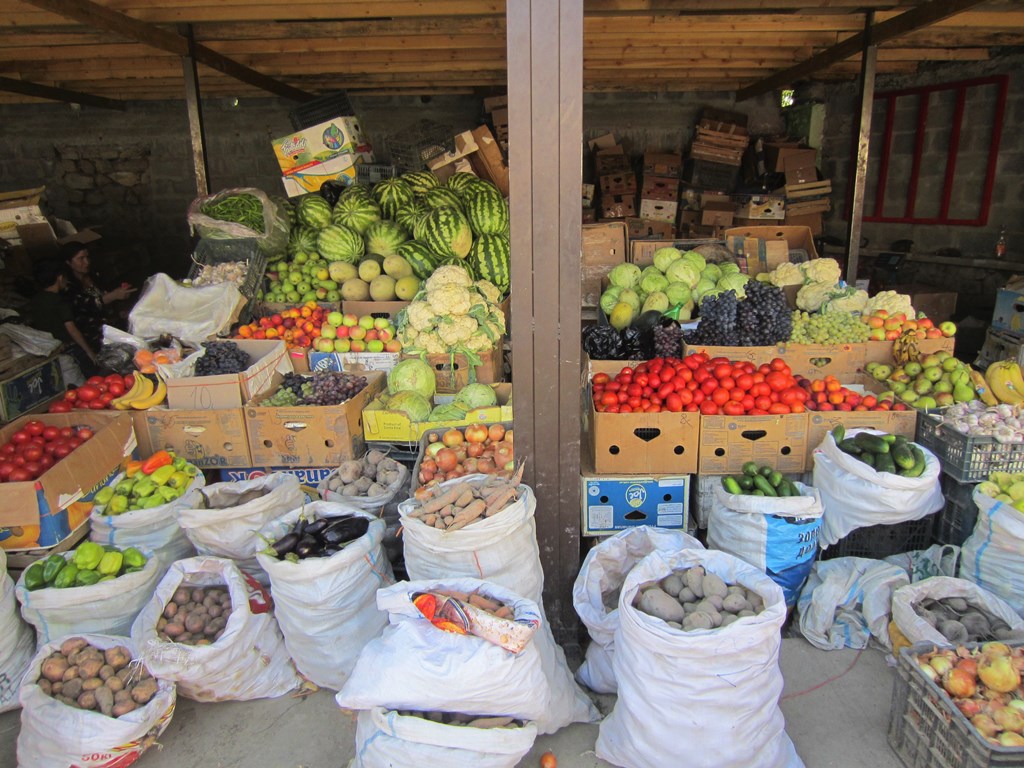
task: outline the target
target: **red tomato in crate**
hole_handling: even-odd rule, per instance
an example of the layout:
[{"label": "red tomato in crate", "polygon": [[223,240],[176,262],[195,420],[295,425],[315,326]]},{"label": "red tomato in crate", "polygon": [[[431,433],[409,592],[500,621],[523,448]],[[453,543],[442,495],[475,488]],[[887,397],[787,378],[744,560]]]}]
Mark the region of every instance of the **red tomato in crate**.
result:
[{"label": "red tomato in crate", "polygon": [[45,428],[45,425],[41,421],[33,420],[27,423],[23,428],[29,435],[34,437],[42,435]]},{"label": "red tomato in crate", "polygon": [[101,392],[97,387],[90,384],[87,384],[77,388],[78,400],[88,403],[100,396]]}]

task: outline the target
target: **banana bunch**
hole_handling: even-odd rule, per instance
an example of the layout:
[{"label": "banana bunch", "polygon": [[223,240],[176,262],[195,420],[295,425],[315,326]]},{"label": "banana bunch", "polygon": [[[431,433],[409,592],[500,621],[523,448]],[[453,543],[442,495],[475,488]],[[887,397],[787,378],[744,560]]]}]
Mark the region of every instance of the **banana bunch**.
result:
[{"label": "banana bunch", "polygon": [[[991,364],[986,372],[985,377],[990,395],[1000,403],[1015,405],[1024,403],[1024,378],[1020,367],[1016,361],[1010,360],[1004,360]],[[983,397],[985,404],[998,404],[991,403]]]},{"label": "banana bunch", "polygon": [[[121,397],[111,401],[111,407],[117,410],[145,410],[163,403],[166,398],[166,386],[160,375],[146,374],[137,371],[134,375],[134,382],[132,388]],[[155,385],[153,379],[157,380]]]},{"label": "banana bunch", "polygon": [[898,366],[902,366],[909,362],[915,362],[919,360],[920,354],[917,343],[917,339],[912,332],[901,334],[893,343],[893,358]]}]

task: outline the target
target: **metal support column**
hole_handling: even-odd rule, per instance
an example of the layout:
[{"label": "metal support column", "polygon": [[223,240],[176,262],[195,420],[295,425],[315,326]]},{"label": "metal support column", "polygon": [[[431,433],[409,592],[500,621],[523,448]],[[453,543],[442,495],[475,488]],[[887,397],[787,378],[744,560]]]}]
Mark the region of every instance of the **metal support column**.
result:
[{"label": "metal support column", "polygon": [[518,0],[506,4],[509,100],[513,321],[513,379],[516,387],[514,420],[517,455],[528,457],[528,481],[537,494],[537,534],[545,577],[545,608],[556,638],[565,645],[576,644],[577,621],[570,596],[580,560],[580,289],[581,229],[578,198],[582,177],[582,76],[583,0]]},{"label": "metal support column", "polygon": [[197,196],[209,195],[209,176],[206,155],[206,141],[197,64],[194,54],[194,41],[191,25],[183,25],[180,33],[188,39],[188,53],[182,56],[183,73],[195,178],[197,192]]},{"label": "metal support column", "polygon": [[860,100],[857,125],[858,129],[857,147],[854,171],[854,181],[851,192],[852,196],[847,233],[847,282],[853,284],[857,277],[868,162],[872,113],[874,98],[877,52],[877,47],[872,38],[872,27],[874,20],[874,12],[870,11],[866,14],[864,32],[864,47],[862,51],[860,79]]}]

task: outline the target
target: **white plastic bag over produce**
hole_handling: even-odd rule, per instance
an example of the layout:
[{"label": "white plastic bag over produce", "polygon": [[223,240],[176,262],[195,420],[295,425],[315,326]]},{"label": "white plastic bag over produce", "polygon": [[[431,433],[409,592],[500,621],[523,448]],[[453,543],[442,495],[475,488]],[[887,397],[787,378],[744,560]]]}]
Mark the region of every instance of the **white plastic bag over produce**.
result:
[{"label": "white plastic bag over produce", "polygon": [[[707,550],[689,550],[668,557],[656,551],[642,560],[627,576],[619,601],[620,621],[613,664],[619,690],[614,709],[601,724],[596,746],[596,756],[615,765],[631,768],[666,768],[679,765],[696,768],[802,768],[803,764],[785,730],[784,717],[777,703],[784,687],[779,662],[782,626],[787,612],[781,589],[760,570],[728,554]],[[681,631],[633,607],[633,601],[643,584],[662,579],[672,571],[700,565],[730,585],[740,585],[757,593],[765,603],[762,612],[754,616],[740,618],[727,626],[709,630]]]},{"label": "white plastic bag over produce", "polygon": [[[944,500],[939,481],[941,466],[934,454],[921,446],[927,463],[921,477],[909,478],[890,473],[879,472],[838,448],[832,435],[828,433],[822,443],[814,452],[813,486],[818,489],[824,508],[820,537],[822,548],[826,549],[858,528],[917,520],[943,508]],[[846,436],[851,437],[861,432],[876,435],[885,433],[868,429],[851,429]]]},{"label": "white plastic bag over produce", "polygon": [[273,542],[291,530],[301,514],[308,519],[331,518],[349,514],[367,518],[371,521],[367,532],[332,556],[305,559],[295,563],[262,554],[257,555],[258,564],[269,574],[275,605],[275,613],[289,653],[299,671],[317,685],[337,689],[341,688],[366,643],[380,635],[387,623],[387,615],[377,608],[376,598],[377,590],[394,584],[392,568],[383,551],[384,521],[366,512],[341,504],[317,501],[291,511],[269,525],[261,533]]},{"label": "white plastic bag over produce", "polygon": [[397,477],[386,488],[385,493],[369,496],[345,496],[330,489],[331,480],[338,474],[337,468],[316,486],[322,500],[346,504],[380,516],[385,508],[408,483],[409,470],[405,465],[398,463]]},{"label": "white plastic bag over produce", "polygon": [[157,273],[147,280],[138,300],[129,315],[129,330],[133,335],[152,339],[167,333],[184,341],[199,342],[227,330],[246,301],[235,284],[227,282],[203,287],[187,287],[178,283],[166,274]]},{"label": "white plastic bag over produce", "polygon": [[962,546],[959,573],[959,577],[974,582],[1009,603],[1019,615],[1024,616],[1024,514],[1008,504],[1001,503],[983,493],[976,488],[972,497],[979,510],[974,530]]},{"label": "white plastic bag over produce", "polygon": [[[148,509],[131,510],[117,515],[106,515],[94,509],[90,515],[90,540],[102,544],[112,544],[122,549],[132,547],[152,551],[159,560],[161,577],[174,561],[191,557],[196,551],[180,526],[174,510],[182,506],[191,506],[194,493],[205,486],[205,476],[200,471],[193,480],[185,494],[169,503]],[[114,482],[121,480],[120,475]]]},{"label": "white plastic bag over produce", "polygon": [[302,505],[305,497],[298,478],[290,474],[277,472],[250,480],[215,483],[190,496],[191,503],[175,510],[180,526],[199,554],[223,557],[237,561],[240,568],[259,578],[264,575],[255,559],[256,552],[266,547],[256,533],[277,518]]},{"label": "white plastic bag over produce", "polygon": [[900,632],[912,643],[925,642],[948,645],[949,640],[914,611],[915,605],[928,598],[937,599],[952,597],[961,597],[988,613],[1005,621],[1013,631],[1024,629],[1024,622],[1009,604],[977,585],[964,579],[945,577],[934,577],[901,587],[894,592],[892,600],[892,618]]},{"label": "white plastic bag over produce", "polygon": [[26,668],[31,660],[35,647],[35,634],[29,626],[22,621],[15,598],[15,584],[7,573],[6,556],[4,550],[0,549],[0,713],[18,707],[18,689]]},{"label": "white plastic bag over produce", "polygon": [[[132,636],[147,667],[154,676],[177,682],[179,694],[198,701],[247,700],[280,696],[298,688],[301,682],[285,646],[280,630],[262,591],[250,598],[250,590],[258,585],[248,581],[233,562],[224,558],[195,557],[174,563],[158,585],[155,593],[133,624]],[[210,645],[196,646],[164,641],[157,636],[156,623],[179,586],[206,587],[226,585],[231,599],[232,610],[222,636]]]},{"label": "white plastic bag over produce", "polygon": [[821,498],[817,490],[798,482],[794,484],[800,496],[775,498],[729,493],[719,484],[715,486],[708,526],[708,548],[727,552],[762,570],[782,588],[787,605],[794,605],[817,555],[819,531],[823,509]]},{"label": "white plastic bag over produce", "polygon": [[898,566],[878,560],[850,557],[815,562],[798,601],[799,625],[800,633],[811,643],[822,650],[859,649],[867,647],[872,635],[886,647],[891,647],[888,626],[894,592],[909,583],[908,573]]},{"label": "white plastic bag over produce", "polygon": [[[30,591],[24,585],[24,571],[19,578],[16,591],[23,618],[37,629],[39,644],[51,642],[70,634],[79,634],[85,632],[123,636],[129,635],[133,621],[150,598],[163,571],[159,560],[149,549],[139,548],[147,560],[142,570],[125,574],[114,579],[86,586],[59,589],[52,587]],[[74,551],[63,553],[66,560],[71,560]]]},{"label": "white plastic bag over produce", "polygon": [[[37,684],[43,662],[52,653],[60,649],[60,642],[45,644],[32,660],[23,680],[19,696],[22,707],[21,727],[17,742],[17,768],[54,768],[68,766],[79,768],[106,768],[131,765],[148,748],[154,744],[169,723],[174,711],[176,698],[175,685],[150,671],[157,679],[157,692],[147,704],[117,718],[107,716],[97,711],[85,710],[66,705],[45,693]],[[129,638],[106,635],[80,634],[82,638],[97,648],[104,649],[125,645],[132,653],[133,659],[139,659],[138,649]]]},{"label": "white plastic bag over produce", "polygon": [[627,575],[638,562],[654,551],[669,555],[688,549],[703,549],[703,545],[696,539],[683,532],[648,526],[639,526],[626,529],[604,539],[590,550],[585,559],[573,587],[573,601],[575,610],[587,627],[591,640],[584,663],[577,672],[578,679],[590,689],[600,693],[614,693],[617,689],[612,666],[614,651],[614,638],[619,622],[618,595]]},{"label": "white plastic bag over produce", "polygon": [[356,731],[356,755],[351,768],[411,768],[415,766],[445,768],[515,768],[532,747],[537,735],[537,727],[529,722],[520,727],[487,729],[454,725],[446,725],[419,717],[400,715],[396,712],[377,707],[358,712]]}]

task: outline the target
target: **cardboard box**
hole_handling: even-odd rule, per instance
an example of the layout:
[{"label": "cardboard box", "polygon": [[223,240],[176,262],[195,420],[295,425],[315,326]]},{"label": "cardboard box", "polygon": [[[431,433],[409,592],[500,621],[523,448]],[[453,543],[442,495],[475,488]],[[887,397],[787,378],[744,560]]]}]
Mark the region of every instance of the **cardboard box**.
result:
[{"label": "cardboard box", "polygon": [[640,239],[672,240],[675,236],[675,228],[672,223],[653,219],[637,218],[627,218],[625,223],[630,241]]},{"label": "cardboard box", "polygon": [[791,161],[794,167],[804,167],[816,165],[817,155],[817,150],[800,146],[799,144],[775,142],[765,144],[764,149],[766,166],[769,172],[785,173],[787,160]]},{"label": "cardboard box", "polygon": [[929,286],[910,284],[889,286],[889,289],[910,296],[912,305],[918,313],[922,312],[937,325],[942,322],[949,320],[955,314],[958,295],[955,291],[945,291]]},{"label": "cardboard box", "polygon": [[161,449],[172,450],[202,470],[229,467],[247,467],[252,465],[243,409],[238,407],[218,410],[175,410],[159,408],[134,413],[134,424],[140,449],[140,455],[147,456]]},{"label": "cardboard box", "polygon": [[658,200],[642,200],[640,207],[640,217],[644,219],[652,219],[658,221],[662,221],[669,224],[674,224],[677,214],[678,206],[678,202],[673,202]]},{"label": "cardboard box", "polygon": [[[88,426],[94,430],[94,436],[65,458],[55,464],[35,481],[0,483],[0,541],[9,537],[8,527],[41,526],[38,541],[24,549],[53,546],[69,535],[91,508],[90,501],[95,491],[107,484],[117,473],[123,460],[132,456],[137,446],[131,414],[88,411],[77,411],[64,414],[39,414],[17,420],[0,430],[0,443],[4,443],[31,418],[59,428]],[[38,482],[42,489],[39,494],[34,487]]]},{"label": "cardboard box", "polygon": [[308,356],[310,350],[307,348],[288,348],[287,353],[292,365],[293,371],[297,373],[306,373],[310,372]]},{"label": "cardboard box", "polygon": [[408,306],[412,302],[406,301],[384,301],[380,302],[370,301],[341,301],[341,310],[342,314],[353,314],[359,317],[366,315],[371,315],[375,317],[387,317],[394,320],[399,311]]},{"label": "cardboard box", "polygon": [[508,94],[483,98],[483,108],[486,113],[490,113],[497,109],[508,106]]},{"label": "cardboard box", "polygon": [[272,140],[273,150],[283,175],[290,176],[313,166],[342,158],[350,160],[346,167],[354,166],[358,162],[374,163],[372,149],[364,136],[358,119],[353,116],[335,118],[291,134]]},{"label": "cardboard box", "polygon": [[973,364],[975,368],[984,371],[993,363],[1002,360],[1012,359],[1017,361],[1019,365],[1024,364],[1024,335],[1002,330],[990,328],[986,332],[985,341]]},{"label": "cardboard box", "polygon": [[484,125],[473,130],[472,135],[477,147],[477,152],[470,156],[471,165],[478,176],[493,183],[504,197],[508,197],[510,192],[509,183],[509,170],[499,145],[488,126]]},{"label": "cardboard box", "polygon": [[992,329],[1010,331],[1016,333],[1024,333],[1024,292],[1017,291],[1001,287],[997,292],[991,325]]},{"label": "cardboard box", "polygon": [[627,260],[627,231],[624,223],[617,222],[613,223],[585,225],[582,229],[581,288],[581,306],[597,306],[602,290],[601,281],[615,266]]},{"label": "cardboard box", "polygon": [[761,272],[771,271],[784,262],[791,260],[790,250],[804,250],[809,260],[818,258],[811,230],[805,227],[769,226],[734,227],[725,232],[726,245],[735,255],[746,257],[748,274],[753,276]]},{"label": "cardboard box", "polygon": [[8,365],[0,383],[0,421],[9,422],[62,394],[66,389],[58,354],[46,358],[35,356],[27,356],[14,360]]},{"label": "cardboard box", "polygon": [[600,202],[600,209],[602,218],[611,218],[616,219],[636,216],[637,212],[635,195],[613,196],[615,195],[602,195]]},{"label": "cardboard box", "polygon": [[631,172],[625,172],[608,175],[603,175],[599,177],[599,185],[603,195],[610,195],[615,196],[633,194],[637,192],[638,187],[636,174]]},{"label": "cardboard box", "polygon": [[[865,349],[865,364],[873,362],[888,364],[893,362],[892,352],[893,348],[893,341],[869,341],[864,343]],[[917,346],[922,356],[942,351],[946,351],[953,355],[955,347],[955,337],[944,338],[922,339],[917,341]]]},{"label": "cardboard box", "polygon": [[[697,472],[700,424],[699,413],[603,413],[595,411],[588,387],[586,394],[584,433],[589,437],[590,459],[594,471],[599,474],[659,474],[688,475]],[[613,376],[625,365],[634,366],[638,361],[607,361],[585,360],[583,375],[588,382],[593,374],[603,372]]]},{"label": "cardboard box", "polygon": [[581,185],[582,206],[586,208],[591,206],[595,195],[596,188],[594,184],[589,184],[585,183]]},{"label": "cardboard box", "polygon": [[591,224],[598,223],[597,218],[597,213],[595,209],[590,207],[585,207],[582,209],[581,224]]},{"label": "cardboard box", "polygon": [[699,473],[716,475],[740,473],[745,462],[753,461],[760,465],[769,465],[783,473],[803,472],[806,468],[807,450],[807,413],[758,416],[701,416],[700,423]]},{"label": "cardboard box", "polygon": [[265,390],[275,372],[283,374],[292,372],[294,368],[284,342],[280,340],[253,340],[237,339],[236,343],[240,349],[248,354],[253,363],[242,373],[166,379],[168,408],[179,410],[210,410],[232,408],[239,408],[258,392]]},{"label": "cardboard box", "polygon": [[679,200],[680,185],[679,178],[648,175],[644,175],[643,179],[641,200],[657,200],[675,202]]},{"label": "cardboard box", "polygon": [[596,170],[598,174],[614,174],[628,171],[630,167],[629,159],[620,145],[616,145],[598,150],[595,159]]},{"label": "cardboard box", "polygon": [[[363,436],[367,442],[375,441],[405,443],[416,442],[429,431],[446,429],[450,427],[465,426],[478,422],[488,424],[512,421],[512,385],[508,383],[492,384],[499,405],[471,410],[463,420],[439,422],[411,422],[404,413],[388,410],[378,397],[363,409]],[[437,397],[434,402],[438,404],[446,398]]]},{"label": "cardboard box", "polygon": [[361,456],[365,447],[363,438],[362,409],[382,391],[385,383],[385,374],[378,372],[366,372],[367,386],[347,402],[334,406],[263,407],[256,404],[280,387],[281,375],[275,375],[269,387],[254,397],[244,409],[252,465],[281,466],[337,466],[341,461]]},{"label": "cardboard box", "polygon": [[789,154],[783,159],[783,168],[786,184],[800,184],[817,181],[818,177],[816,164],[817,158],[817,150],[804,150]]},{"label": "cardboard box", "polygon": [[47,219],[39,205],[42,196],[45,191],[45,186],[36,188],[0,193],[0,237],[15,245],[21,244],[21,239],[18,233],[18,227],[33,224],[47,224]]},{"label": "cardboard box", "polygon": [[847,430],[869,428],[906,437],[912,441],[916,437],[917,411],[911,408],[905,411],[858,411],[852,412],[834,411],[828,412],[810,411],[806,414],[808,418],[806,456],[806,468],[813,469],[813,451],[820,446],[825,437],[835,426],[842,424]]},{"label": "cardboard box", "polygon": [[342,371],[355,372],[376,371],[389,372],[397,363],[401,354],[384,352],[378,353],[357,353],[319,352],[311,350],[307,356],[310,371]]},{"label": "cardboard box", "polygon": [[[500,340],[491,350],[476,353],[482,362],[474,367],[466,356],[460,353],[454,354],[426,354],[426,362],[434,369],[437,393],[455,393],[473,381],[486,384],[500,383],[504,380],[503,346]],[[475,378],[470,375],[470,368],[474,370]],[[402,359],[414,356],[402,354]]]},{"label": "cardboard box", "polygon": [[660,153],[648,153],[643,154],[643,172],[645,176],[650,175],[678,179],[682,169],[683,159],[680,154]]},{"label": "cardboard box", "polygon": [[323,184],[329,181],[338,182],[348,186],[356,183],[357,175],[357,159],[347,156],[343,156],[321,163],[310,164],[281,178],[287,197],[295,197],[319,191]]},{"label": "cardboard box", "polygon": [[794,215],[787,212],[783,221],[784,226],[789,227],[807,227],[814,236],[820,236],[823,232],[823,214],[819,212],[810,214]]},{"label": "cardboard box", "polygon": [[701,212],[701,225],[706,226],[724,228],[732,226],[736,211],[736,205],[730,200],[726,198],[718,200],[709,200],[704,203]]},{"label": "cardboard box", "polygon": [[842,381],[852,381],[864,368],[866,357],[866,343],[830,344],[814,344],[810,345],[787,343],[781,347],[781,356],[792,369],[793,375],[804,376],[811,379],[818,379],[831,375]]},{"label": "cardboard box", "polygon": [[652,525],[660,528],[685,530],[687,526],[691,475],[656,475],[646,476],[624,475],[600,475],[584,471],[581,475],[582,491],[582,536],[608,535],[618,531],[641,525]]},{"label": "cardboard box", "polygon": [[436,172],[442,168],[464,158],[466,158],[479,150],[472,131],[465,131],[454,136],[454,150],[434,157],[427,161],[427,165],[429,169]]},{"label": "cardboard box", "polygon": [[[229,468],[220,470],[219,476],[220,482],[236,482],[257,479],[272,473],[284,473],[292,475],[298,478],[302,486],[313,489],[336,469],[336,466],[322,467],[265,467]],[[307,502],[316,500],[307,493],[306,498]]]},{"label": "cardboard box", "polygon": [[786,203],[784,196],[757,195],[752,197],[737,209],[737,215],[743,218],[757,220],[761,219],[772,220],[784,220]]},{"label": "cardboard box", "polygon": [[679,239],[653,240],[638,240],[630,243],[630,262],[642,267],[648,266],[653,263],[653,255],[659,248],[671,246],[685,251],[697,245],[718,242],[712,238],[688,239]]}]

